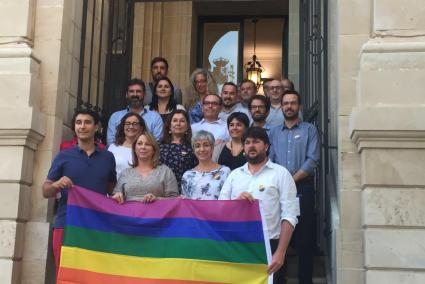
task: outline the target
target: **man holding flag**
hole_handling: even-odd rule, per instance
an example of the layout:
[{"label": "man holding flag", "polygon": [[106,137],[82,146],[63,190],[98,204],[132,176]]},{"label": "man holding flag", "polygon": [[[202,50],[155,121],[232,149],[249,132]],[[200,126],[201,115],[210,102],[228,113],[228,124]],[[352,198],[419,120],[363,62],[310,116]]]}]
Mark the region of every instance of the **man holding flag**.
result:
[{"label": "man holding flag", "polygon": [[71,148],[62,151],[55,157],[42,188],[44,198],[52,198],[56,197],[59,201],[54,224],[53,239],[53,250],[57,272],[59,266],[60,254],[63,237],[63,229],[65,225],[68,192],[75,184],[105,195],[111,193],[116,181],[115,160],[113,154],[98,147],[95,143],[95,134],[99,128],[99,116],[95,111],[88,109],[82,109],[76,111],[72,120],[75,134],[78,140],[78,144]]},{"label": "man holding flag", "polygon": [[274,273],[273,282],[277,284],[285,283],[285,279],[282,267],[284,263],[285,256],[289,241],[296,224],[300,209],[295,184],[291,174],[283,167],[270,161],[268,155],[270,144],[268,136],[265,129],[258,127],[252,127],[247,130],[243,137],[244,150],[248,162],[243,166],[234,170],[227,178],[222,188],[219,199],[223,200],[236,199],[244,199],[252,202],[255,199],[259,199],[263,208],[264,218],[266,220],[267,230],[273,256],[268,268],[268,273]]}]

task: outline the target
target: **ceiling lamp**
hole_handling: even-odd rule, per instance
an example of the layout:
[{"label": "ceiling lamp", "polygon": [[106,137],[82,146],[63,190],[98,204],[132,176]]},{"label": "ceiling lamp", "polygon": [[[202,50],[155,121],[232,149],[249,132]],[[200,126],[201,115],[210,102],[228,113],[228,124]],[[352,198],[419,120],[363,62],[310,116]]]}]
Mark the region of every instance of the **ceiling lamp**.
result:
[{"label": "ceiling lamp", "polygon": [[259,19],[253,19],[252,21],[254,25],[254,53],[252,57],[251,61],[245,64],[245,68],[247,76],[247,80],[248,79],[254,82],[259,86],[260,86],[261,82],[261,74],[264,70],[259,61],[257,61],[256,52],[256,27],[258,20]]}]

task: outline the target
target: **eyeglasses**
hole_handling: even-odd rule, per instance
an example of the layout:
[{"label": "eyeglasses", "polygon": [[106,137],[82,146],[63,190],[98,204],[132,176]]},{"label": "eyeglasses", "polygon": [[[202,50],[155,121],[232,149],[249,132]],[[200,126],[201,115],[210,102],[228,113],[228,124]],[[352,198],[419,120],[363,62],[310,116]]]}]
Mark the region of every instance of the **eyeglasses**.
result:
[{"label": "eyeglasses", "polygon": [[141,126],[139,122],[126,122],[125,121],[124,126],[129,128],[130,127],[136,128]]},{"label": "eyeglasses", "polygon": [[219,102],[204,101],[203,104],[205,106],[210,106],[215,107],[219,105]]},{"label": "eyeglasses", "polygon": [[251,105],[251,109],[256,110],[254,109],[263,110],[267,108],[263,105]]}]

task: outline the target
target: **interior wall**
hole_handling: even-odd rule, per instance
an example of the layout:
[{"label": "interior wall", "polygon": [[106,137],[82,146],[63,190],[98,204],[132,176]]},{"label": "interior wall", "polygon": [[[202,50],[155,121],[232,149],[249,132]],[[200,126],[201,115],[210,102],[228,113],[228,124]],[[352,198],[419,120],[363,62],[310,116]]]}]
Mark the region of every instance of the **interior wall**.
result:
[{"label": "interior wall", "polygon": [[[282,79],[283,69],[283,48],[284,24],[284,18],[260,18],[257,23],[256,44],[256,53],[258,61],[262,64],[264,70],[262,74],[262,78],[273,78]],[[244,48],[243,57],[243,64],[251,60],[254,50],[254,24],[252,23],[252,19],[244,19],[244,40],[243,44]],[[244,78],[246,78],[246,73],[244,70]]]}]

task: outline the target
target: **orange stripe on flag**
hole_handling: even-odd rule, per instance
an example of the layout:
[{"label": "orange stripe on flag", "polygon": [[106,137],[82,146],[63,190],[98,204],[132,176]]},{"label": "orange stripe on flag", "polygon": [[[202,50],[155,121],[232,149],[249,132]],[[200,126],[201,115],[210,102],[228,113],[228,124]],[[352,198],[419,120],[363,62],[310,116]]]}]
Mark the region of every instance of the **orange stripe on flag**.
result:
[{"label": "orange stripe on flag", "polygon": [[142,278],[121,276],[117,275],[112,275],[93,272],[88,271],[69,268],[60,267],[59,271],[60,271],[59,275],[58,284],[72,284],[77,283],[81,284],[88,283],[117,284],[115,283],[126,284],[141,284],[139,283],[148,284],[201,284],[215,284],[218,282],[214,282],[179,280],[167,280]]}]

